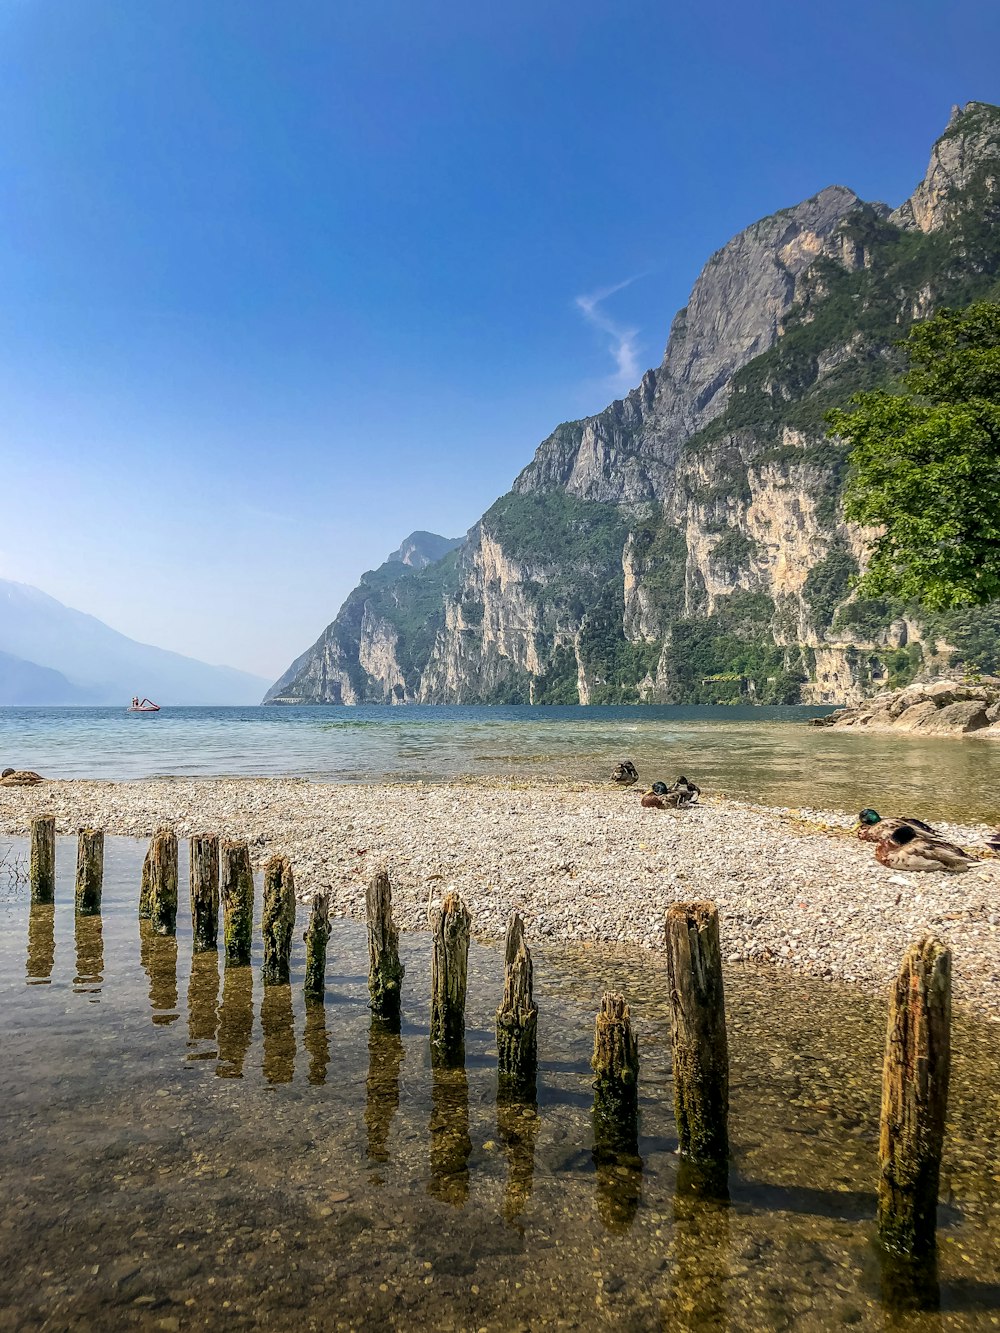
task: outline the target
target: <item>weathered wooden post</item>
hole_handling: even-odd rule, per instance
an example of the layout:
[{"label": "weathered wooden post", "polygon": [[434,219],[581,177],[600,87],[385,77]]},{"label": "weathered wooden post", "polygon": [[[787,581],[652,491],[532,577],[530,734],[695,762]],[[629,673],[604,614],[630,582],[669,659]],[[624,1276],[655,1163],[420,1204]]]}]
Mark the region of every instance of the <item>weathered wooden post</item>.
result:
[{"label": "weathered wooden post", "polygon": [[104,835],[102,830],[84,828],[79,831],[76,877],[75,902],[76,912],[82,915],[94,915],[100,913],[102,901],[104,847]]},{"label": "weathered wooden post", "polygon": [[[165,827],[158,830],[151,841],[144,865],[143,878],[143,893],[153,931],[158,935],[171,936],[176,935],[176,921],[178,905],[178,842],[176,832],[171,828]],[[144,915],[140,905],[140,916]]]},{"label": "weathered wooden post", "polygon": [[464,1062],[464,1025],[471,916],[458,894],[450,892],[432,915],[433,952],[430,1033],[432,1064],[457,1065]]},{"label": "weathered wooden post", "polygon": [[253,873],[248,845],[245,841],[225,839],[220,847],[220,895],[223,909],[225,962],[226,967],[248,966],[251,961],[254,893]]},{"label": "weathered wooden post", "polygon": [[288,985],[290,980],[290,956],[296,909],[293,872],[290,860],[285,856],[275,855],[265,864],[264,875],[262,928],[263,942],[262,979],[265,986]]},{"label": "weathered wooden post", "polygon": [[372,1014],[389,1029],[398,1031],[400,1024],[401,986],[405,970],[399,958],[398,947],[398,933],[392,918],[391,885],[386,866],[380,865],[368,883],[366,894],[366,910],[369,958],[369,986]]},{"label": "weathered wooden post", "polygon": [[680,1154],[704,1170],[701,1187],[710,1194],[726,1189],[729,1152],[728,1132],[729,1070],[718,911],[714,903],[706,901],[673,904],[667,912],[665,935],[672,1021],[674,1104]]},{"label": "weathered wooden post", "polygon": [[306,959],[305,964],[304,991],[306,1001],[322,1004],[325,993],[325,979],[327,944],[332,931],[329,919],[329,894],[317,892],[312,899],[306,929],[304,934]]},{"label": "weathered wooden post", "polygon": [[189,878],[193,934],[193,951],[198,952],[216,951],[217,947],[219,900],[219,839],[217,834],[200,834],[191,836],[189,843]]},{"label": "weathered wooden post", "polygon": [[55,897],[55,815],[43,814],[33,818],[31,822],[31,837],[29,875],[30,885],[30,901],[34,904],[52,904]]},{"label": "weathered wooden post", "polygon": [[932,935],[927,935],[908,948],[891,992],[884,1062],[879,1153],[878,1222],[879,1237],[888,1249],[907,1255],[925,1255],[935,1249],[936,1214],[950,1071],[951,951]]},{"label": "weathered wooden post", "polygon": [[637,1210],[641,1191],[642,1163],[638,1151],[638,1084],[639,1062],[637,1042],[631,1029],[629,1008],[621,994],[605,993],[596,1019],[592,1067],[595,1073],[593,1116],[594,1145],[593,1154],[596,1169],[598,1210],[606,1227],[615,1232],[628,1231]]},{"label": "weathered wooden post", "polygon": [[505,979],[503,999],[496,1013],[496,1032],[498,1055],[498,1080],[502,1090],[513,1092],[519,1087],[529,1091],[534,1088],[537,1063],[537,1008],[533,1000],[533,969],[530,953],[525,942],[523,921],[519,913],[514,912],[509,921],[505,938]]}]

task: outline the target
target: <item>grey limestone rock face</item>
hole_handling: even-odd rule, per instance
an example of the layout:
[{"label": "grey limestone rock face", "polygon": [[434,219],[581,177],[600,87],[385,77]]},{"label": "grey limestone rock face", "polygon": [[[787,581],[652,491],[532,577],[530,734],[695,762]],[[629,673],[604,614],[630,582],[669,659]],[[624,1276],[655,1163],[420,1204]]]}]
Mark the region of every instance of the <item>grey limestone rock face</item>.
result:
[{"label": "grey limestone rock face", "polygon": [[890,215],[890,220],[900,228],[928,233],[939,230],[950,218],[955,195],[969,188],[985,161],[995,154],[1000,134],[1000,109],[983,103],[971,102],[964,107],[954,106],[946,131],[933,146],[926,174],[909,199]]}]

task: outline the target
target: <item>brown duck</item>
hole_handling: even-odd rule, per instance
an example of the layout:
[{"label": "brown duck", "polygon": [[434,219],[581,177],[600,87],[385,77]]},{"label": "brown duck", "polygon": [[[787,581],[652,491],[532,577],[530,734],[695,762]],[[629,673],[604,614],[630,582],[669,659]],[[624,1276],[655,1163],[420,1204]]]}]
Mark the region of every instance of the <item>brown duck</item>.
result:
[{"label": "brown duck", "polygon": [[26,770],[15,770],[11,768],[5,768],[0,775],[0,786],[10,787],[19,786],[32,786],[40,783],[44,780],[38,773]]}]

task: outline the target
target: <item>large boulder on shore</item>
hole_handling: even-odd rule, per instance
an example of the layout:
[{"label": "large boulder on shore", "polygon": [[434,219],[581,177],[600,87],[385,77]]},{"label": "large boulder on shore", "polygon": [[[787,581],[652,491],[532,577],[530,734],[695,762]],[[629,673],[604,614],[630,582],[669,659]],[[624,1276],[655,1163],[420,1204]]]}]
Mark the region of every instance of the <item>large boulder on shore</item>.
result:
[{"label": "large boulder on shore", "polygon": [[883,692],[856,706],[840,710],[816,721],[815,725],[910,732],[920,735],[959,736],[974,733],[981,736],[1000,737],[1000,678],[987,677],[971,682],[936,680],[910,685],[900,690]]}]

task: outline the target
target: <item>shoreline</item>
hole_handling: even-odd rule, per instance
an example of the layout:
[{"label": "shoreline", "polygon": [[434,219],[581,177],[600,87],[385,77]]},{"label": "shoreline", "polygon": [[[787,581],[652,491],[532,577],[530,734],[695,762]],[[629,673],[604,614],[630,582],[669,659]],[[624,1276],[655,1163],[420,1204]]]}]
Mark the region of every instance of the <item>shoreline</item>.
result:
[{"label": "shoreline", "polygon": [[[427,904],[454,888],[469,905],[477,938],[502,939],[510,911],[522,911],[530,944],[584,943],[636,946],[659,952],[667,906],[681,899],[712,898],[719,906],[725,962],[788,967],[801,974],[881,988],[894,976],[907,944],[930,929],[952,947],[956,1002],[981,1016],[1000,1022],[1000,859],[987,859],[964,874],[891,872],[875,862],[872,847],[851,836],[852,816],[814,810],[792,811],[703,794],[699,805],[680,812],[642,810],[638,788],[622,791],[605,784],[460,783],[380,785],[316,783],[304,778],[237,778],[50,781],[35,787],[0,789],[0,838],[26,837],[33,815],[54,812],[59,836],[90,823],[112,835],[148,839],[159,824],[171,823],[181,839],[205,830],[248,840],[256,870],[275,852],[290,856],[299,899],[329,888],[332,915],[363,920],[366,879],[383,859],[392,877],[395,920],[401,929],[426,929]],[[936,825],[950,838],[974,849],[987,828],[943,822]]]}]

